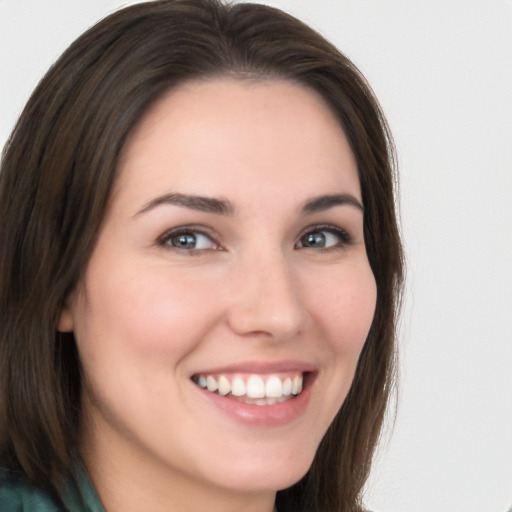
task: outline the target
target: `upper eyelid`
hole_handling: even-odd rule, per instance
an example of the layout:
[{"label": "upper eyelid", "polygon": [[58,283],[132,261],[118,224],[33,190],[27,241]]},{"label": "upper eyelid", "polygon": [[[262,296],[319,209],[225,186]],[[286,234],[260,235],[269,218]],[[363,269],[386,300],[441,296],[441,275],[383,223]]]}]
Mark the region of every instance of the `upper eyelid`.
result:
[{"label": "upper eyelid", "polygon": [[307,227],[300,231],[298,238],[299,238],[310,232],[319,231],[328,231],[339,234],[344,234],[349,237],[353,238],[349,230],[340,226],[333,224],[326,224],[322,223],[320,224],[314,224]]}]

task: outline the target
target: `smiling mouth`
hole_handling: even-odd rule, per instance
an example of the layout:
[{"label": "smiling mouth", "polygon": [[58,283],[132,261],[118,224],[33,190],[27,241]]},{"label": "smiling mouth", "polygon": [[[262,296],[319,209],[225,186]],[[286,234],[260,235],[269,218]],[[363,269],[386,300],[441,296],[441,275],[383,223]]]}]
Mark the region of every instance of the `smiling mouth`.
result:
[{"label": "smiling mouth", "polygon": [[192,381],[201,388],[209,392],[244,403],[263,406],[281,403],[296,398],[302,391],[307,372],[287,372],[283,373],[263,375],[253,374],[197,374],[192,377]]}]

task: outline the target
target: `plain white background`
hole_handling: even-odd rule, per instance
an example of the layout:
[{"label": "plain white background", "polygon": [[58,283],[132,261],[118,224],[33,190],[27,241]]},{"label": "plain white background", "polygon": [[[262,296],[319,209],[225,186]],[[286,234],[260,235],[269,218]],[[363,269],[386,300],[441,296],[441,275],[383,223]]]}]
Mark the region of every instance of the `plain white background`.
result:
[{"label": "plain white background", "polygon": [[[512,0],[269,0],[265,2],[288,11],[312,25],[348,55],[365,73],[387,113],[398,147],[401,176],[401,218],[408,263],[408,288],[401,333],[401,381],[398,411],[393,432],[384,438],[368,487],[365,503],[376,512],[505,512],[512,504],[512,35]],[[0,0],[0,143],[2,147],[29,94],[48,67],[79,34],[104,15],[132,2],[117,0]]]}]

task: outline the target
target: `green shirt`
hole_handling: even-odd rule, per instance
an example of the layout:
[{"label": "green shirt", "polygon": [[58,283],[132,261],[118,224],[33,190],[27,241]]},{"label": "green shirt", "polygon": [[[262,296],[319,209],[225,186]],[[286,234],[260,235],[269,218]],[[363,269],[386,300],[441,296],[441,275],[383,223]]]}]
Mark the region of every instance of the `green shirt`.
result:
[{"label": "green shirt", "polygon": [[0,469],[0,512],[106,512],[92,484],[84,469],[80,470],[78,479],[79,487],[84,499],[83,505],[74,487],[69,486],[63,498],[64,504],[64,508],[58,504],[43,490],[25,483],[15,476],[4,470]]},{"label": "green shirt", "polygon": [[105,512],[105,511],[90,480],[84,470],[79,470],[78,481],[80,493],[82,493],[84,504],[80,499],[76,489],[70,485],[68,487],[62,498],[65,508],[59,505],[43,490],[25,483],[11,473],[0,469],[0,512]]}]

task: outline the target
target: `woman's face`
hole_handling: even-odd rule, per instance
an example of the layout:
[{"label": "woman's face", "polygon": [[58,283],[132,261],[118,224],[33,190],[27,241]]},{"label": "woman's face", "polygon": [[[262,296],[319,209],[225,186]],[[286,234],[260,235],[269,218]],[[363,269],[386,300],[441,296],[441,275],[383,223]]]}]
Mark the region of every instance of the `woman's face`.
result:
[{"label": "woman's face", "polygon": [[138,471],[137,478],[154,482],[161,477],[186,485],[198,483],[239,492],[270,492],[293,484],[307,471],[321,439],[347,395],[374,312],[377,290],[365,250],[360,187],[355,160],[342,130],[322,100],[311,91],[289,82],[218,80],[185,84],[172,91],[149,111],[130,137],[122,156],[110,206],[81,283],[60,318],[60,330],[74,330],[83,367],[84,383],[82,448],[94,474],[109,468],[122,474]]}]

